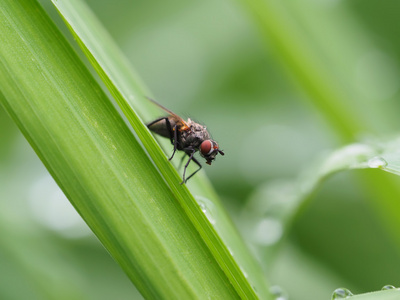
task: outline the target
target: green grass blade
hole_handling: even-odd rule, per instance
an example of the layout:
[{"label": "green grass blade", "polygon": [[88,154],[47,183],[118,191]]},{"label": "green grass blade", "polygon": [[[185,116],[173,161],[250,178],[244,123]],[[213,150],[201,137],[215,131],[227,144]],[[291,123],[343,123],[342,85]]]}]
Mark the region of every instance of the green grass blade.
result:
[{"label": "green grass blade", "polygon": [[[283,225],[285,234],[289,231],[290,227],[296,217],[310,201],[313,194],[327,178],[338,172],[359,169],[379,169],[393,174],[400,175],[400,138],[396,138],[387,142],[378,142],[367,144],[356,143],[341,148],[324,157],[319,160],[315,160],[314,165],[310,166],[309,169],[302,173],[300,177],[294,181],[280,182],[279,184],[273,183],[262,187],[252,195],[244,210],[243,217],[247,222],[252,224],[247,230],[254,232],[254,228],[261,220],[267,216],[277,220]],[[394,221],[390,226],[396,228],[397,223],[394,212],[389,220]],[[274,252],[279,245],[277,242],[269,251]],[[383,190],[386,184],[381,182]],[[280,195],[276,198],[271,196]],[[388,211],[387,216],[392,214]]]},{"label": "green grass blade", "polygon": [[235,288],[242,298],[254,298],[259,297],[265,299],[270,297],[264,278],[260,269],[256,264],[227,216],[210,184],[199,176],[191,180],[189,185],[195,197],[188,191],[186,187],[179,184],[180,178],[148,131],[138,119],[136,112],[148,121],[157,116],[151,113],[150,107],[154,110],[153,104],[143,98],[148,94],[138,78],[132,71],[127,62],[113,41],[84,3],[80,1],[63,1],[59,0],[53,2],[83,50],[114,97],[162,174],[175,197],[179,202]]},{"label": "green grass blade", "polygon": [[313,104],[319,109],[325,113],[325,117],[333,126],[337,131],[338,134],[344,141],[349,142],[353,141],[356,134],[367,128],[360,120],[359,116],[353,113],[357,110],[351,105],[351,96],[343,89],[338,84],[337,78],[326,70],[326,66],[323,54],[319,52],[317,48],[313,47],[312,41],[306,33],[301,29],[304,27],[297,23],[297,16],[289,11],[290,4],[276,0],[253,0],[247,1],[241,0],[244,7],[248,10],[261,31],[263,37],[272,47],[276,55],[288,69],[295,80],[308,94]]},{"label": "green grass blade", "polygon": [[[248,10],[261,31],[263,39],[269,43],[277,56],[288,70],[296,83],[306,91],[312,104],[323,114],[324,119],[328,120],[337,136],[347,143],[356,141],[360,134],[367,132],[372,134],[380,127],[388,127],[387,116],[384,105],[376,104],[367,106],[365,100],[348,82],[351,76],[345,74],[350,68],[350,62],[355,48],[362,49],[363,43],[357,44],[360,38],[368,40],[374,38],[353,33],[354,27],[347,13],[340,14],[340,23],[345,23],[350,26],[337,26],[339,18],[332,18],[327,23],[319,23],[315,19],[329,18],[329,14],[316,18],[310,17],[318,13],[315,5],[310,4],[307,11],[307,6],[299,1],[287,2],[276,0],[251,0],[242,2],[244,7]],[[372,202],[374,209],[399,249],[400,245],[399,233],[400,223],[398,216],[400,209],[399,199],[400,193],[396,179],[374,172],[362,172],[358,175],[364,182],[365,189],[374,196]],[[341,46],[332,50],[329,46],[334,44]],[[393,128],[386,128],[384,132],[389,132],[397,129]],[[307,29],[319,25],[321,29]],[[390,106],[392,111],[396,111],[396,106]],[[345,56],[338,60],[338,53]],[[336,38],[328,43],[328,37]],[[347,48],[350,40],[353,47]],[[327,37],[320,37],[325,34]]]},{"label": "green grass blade", "polygon": [[145,153],[103,92],[51,21],[34,0],[14,1],[10,0],[0,3],[0,38],[8,43],[0,44],[0,71],[1,103],[12,117],[68,198],[111,254],[146,298],[193,299],[200,298],[229,299],[238,297],[236,292],[183,210]]},{"label": "green grass blade", "polygon": [[400,289],[394,288],[395,289],[391,289],[374,292],[356,295],[350,297],[346,297],[346,299],[353,300],[395,300],[400,298]]}]

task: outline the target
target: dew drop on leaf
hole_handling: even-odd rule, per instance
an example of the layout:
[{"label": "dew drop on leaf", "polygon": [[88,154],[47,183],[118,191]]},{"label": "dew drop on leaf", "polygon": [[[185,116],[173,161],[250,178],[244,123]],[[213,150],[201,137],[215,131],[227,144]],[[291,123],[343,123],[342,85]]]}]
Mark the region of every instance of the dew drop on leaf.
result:
[{"label": "dew drop on leaf", "polygon": [[351,291],[345,288],[339,288],[335,290],[332,295],[332,300],[345,299],[353,295]]},{"label": "dew drop on leaf", "polygon": [[377,156],[372,158],[368,161],[368,166],[371,168],[385,168],[387,165],[388,164],[386,160],[381,157]]},{"label": "dew drop on leaf", "polygon": [[275,285],[270,287],[270,293],[274,296],[275,296],[274,300],[288,300],[289,298],[286,292],[279,286]]},{"label": "dew drop on leaf", "polygon": [[386,290],[395,289],[396,287],[392,285],[384,285],[386,286],[382,287],[382,290]]},{"label": "dew drop on leaf", "polygon": [[215,225],[216,223],[216,219],[214,215],[215,213],[216,208],[215,207],[211,200],[201,196],[198,196],[194,198],[196,198],[200,207],[200,208],[207,218],[211,224]]}]

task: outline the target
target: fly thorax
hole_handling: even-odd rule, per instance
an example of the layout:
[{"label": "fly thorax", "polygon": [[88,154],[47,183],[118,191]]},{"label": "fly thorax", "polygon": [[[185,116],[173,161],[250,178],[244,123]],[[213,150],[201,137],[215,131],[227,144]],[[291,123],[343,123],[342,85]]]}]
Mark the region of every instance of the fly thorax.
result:
[{"label": "fly thorax", "polygon": [[200,145],[205,139],[209,139],[209,135],[205,127],[199,124],[194,122],[190,119],[188,119],[187,124],[189,125],[190,129],[181,133],[181,139],[183,148],[192,147],[196,149],[198,149]]}]

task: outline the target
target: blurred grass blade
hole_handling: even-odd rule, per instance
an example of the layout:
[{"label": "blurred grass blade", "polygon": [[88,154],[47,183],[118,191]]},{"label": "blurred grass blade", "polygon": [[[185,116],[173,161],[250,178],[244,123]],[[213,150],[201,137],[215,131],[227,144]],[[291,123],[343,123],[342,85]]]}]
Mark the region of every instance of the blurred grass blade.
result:
[{"label": "blurred grass blade", "polygon": [[243,243],[221,205],[215,193],[208,182],[201,176],[197,176],[191,180],[189,185],[195,196],[195,199],[184,185],[180,185],[180,177],[168,161],[166,157],[142,123],[138,121],[135,110],[146,120],[154,119],[155,115],[150,112],[154,110],[154,105],[143,98],[148,94],[137,76],[133,73],[126,60],[114,42],[84,3],[76,0],[70,1],[57,0],[53,2],[78,42],[100,76],[114,97],[162,174],[171,190],[196,228],[230,281],[242,298],[254,298],[258,296],[264,300],[270,297],[265,280],[259,267],[254,260]]},{"label": "blurred grass blade", "polygon": [[320,160],[316,160],[313,165],[296,180],[292,182],[288,181],[272,182],[262,187],[252,195],[243,212],[243,217],[249,225],[247,229],[248,233],[256,231],[255,227],[265,218],[271,218],[279,221],[284,226],[284,235],[288,232],[293,221],[296,216],[308,202],[312,198],[310,197],[326,178],[337,172],[356,169],[376,168],[393,174],[400,175],[400,137],[384,143],[378,142],[365,144],[358,143],[349,145],[337,150]]},{"label": "blurred grass blade", "polygon": [[270,43],[276,55],[282,61],[296,81],[309,95],[310,99],[317,108],[324,112],[326,118],[333,126],[337,131],[336,133],[346,142],[352,142],[356,134],[368,127],[360,121],[360,116],[353,113],[357,110],[352,106],[351,97],[340,85],[338,87],[336,78],[326,70],[326,65],[323,59],[324,57],[313,44],[308,35],[302,31],[303,26],[297,22],[297,16],[291,13],[289,2],[274,0],[240,0],[243,5],[251,14],[263,35],[263,38]]},{"label": "blurred grass blade", "polygon": [[[362,294],[355,295],[350,297],[346,297],[346,299],[353,300],[395,300],[400,299],[400,289],[396,288],[392,289],[391,289],[374,292]],[[340,299],[342,298],[337,298]]]},{"label": "blurred grass blade", "polygon": [[[313,4],[306,5],[299,1],[259,0],[242,1],[244,6],[250,13],[262,33],[263,39],[269,43],[277,56],[283,63],[295,80],[309,95],[309,99],[330,123],[336,135],[346,142],[354,142],[359,135],[366,132],[372,134],[381,124],[390,124],[384,111],[384,106],[379,103],[366,105],[365,98],[356,92],[349,82],[353,82],[345,72],[350,73],[350,61],[349,57],[338,59],[337,51],[345,55],[354,55],[350,50],[342,52],[348,41],[352,41],[351,45],[356,49],[355,45],[362,35],[354,34],[354,28],[346,13],[340,14],[340,20],[350,26],[344,27],[338,26],[337,22],[338,18],[330,18],[331,7],[326,9],[324,16],[318,16],[319,19],[324,18],[324,26],[315,22],[314,27],[319,25],[321,29],[311,29],[309,18],[301,15],[312,12],[317,15],[317,10]],[[382,176],[382,174],[361,172],[358,177],[361,177],[368,192],[375,195],[371,203],[400,251],[400,241],[399,236],[400,220],[398,216],[400,212],[400,191],[398,181],[389,177]],[[373,40],[372,36],[363,36],[362,40]],[[332,50],[333,44],[340,45],[340,49]],[[357,45],[357,49],[363,48],[363,44]],[[397,110],[394,106],[390,106],[393,112]],[[340,65],[343,70],[338,71]],[[327,35],[324,39],[321,35]],[[335,39],[329,39],[333,35]],[[322,10],[318,13],[322,14]]]},{"label": "blurred grass blade", "polygon": [[[33,226],[28,231],[19,224],[16,226],[11,226],[6,217],[0,220],[0,230],[1,234],[0,245],[0,256],[2,263],[2,273],[0,278],[2,281],[2,287],[0,293],[1,299],[58,299],[62,300],[79,299],[89,299],[85,288],[82,284],[82,276],[78,272],[71,264],[70,260],[59,259],[59,257],[66,257],[67,250],[59,244],[57,244],[56,239],[52,240],[42,232]],[[65,282],[68,277],[68,284]],[[51,281],[51,287],[48,286]]]},{"label": "blurred grass blade", "polygon": [[17,124],[58,184],[74,206],[111,254],[146,298],[191,299],[232,299],[239,298],[237,293],[184,211],[122,119],[88,71],[35,0],[6,0],[0,3],[0,39],[8,43],[0,43],[0,71],[1,103]]}]

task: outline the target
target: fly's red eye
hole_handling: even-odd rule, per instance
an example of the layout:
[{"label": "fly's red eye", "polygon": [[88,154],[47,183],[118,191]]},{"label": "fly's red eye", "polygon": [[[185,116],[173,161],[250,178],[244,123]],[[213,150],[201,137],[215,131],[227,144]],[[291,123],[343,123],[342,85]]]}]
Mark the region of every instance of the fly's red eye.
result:
[{"label": "fly's red eye", "polygon": [[202,142],[200,146],[200,152],[204,155],[208,155],[214,150],[213,147],[212,142],[210,140],[206,140]]}]

